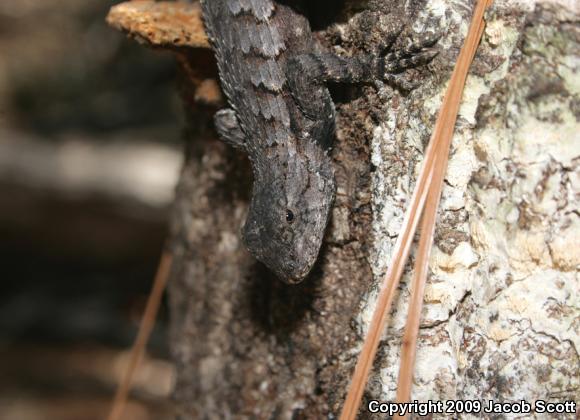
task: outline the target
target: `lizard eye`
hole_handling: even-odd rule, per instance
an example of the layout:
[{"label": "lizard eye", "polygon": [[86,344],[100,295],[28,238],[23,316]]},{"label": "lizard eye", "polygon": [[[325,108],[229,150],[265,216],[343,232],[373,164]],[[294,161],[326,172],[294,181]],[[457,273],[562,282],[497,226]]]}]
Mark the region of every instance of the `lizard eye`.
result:
[{"label": "lizard eye", "polygon": [[286,213],[286,220],[290,225],[294,220],[295,218],[294,214],[291,210],[287,210]]}]

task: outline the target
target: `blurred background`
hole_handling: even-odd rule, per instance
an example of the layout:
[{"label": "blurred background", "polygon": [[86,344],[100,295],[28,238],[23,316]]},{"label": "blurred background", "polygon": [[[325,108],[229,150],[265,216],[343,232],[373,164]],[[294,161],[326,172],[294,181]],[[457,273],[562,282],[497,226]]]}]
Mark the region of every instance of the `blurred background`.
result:
[{"label": "blurred background", "polygon": [[[0,413],[0,420],[102,419],[107,412],[115,385],[128,359],[128,353],[151,284],[166,231],[168,212],[181,162],[181,106],[175,90],[174,60],[169,54],[147,50],[106,25],[105,18],[113,0],[0,0]],[[174,370],[168,361],[166,311],[164,307],[149,346],[149,353],[136,379],[136,391],[124,419],[164,419],[169,411],[167,398],[173,385]]]}]

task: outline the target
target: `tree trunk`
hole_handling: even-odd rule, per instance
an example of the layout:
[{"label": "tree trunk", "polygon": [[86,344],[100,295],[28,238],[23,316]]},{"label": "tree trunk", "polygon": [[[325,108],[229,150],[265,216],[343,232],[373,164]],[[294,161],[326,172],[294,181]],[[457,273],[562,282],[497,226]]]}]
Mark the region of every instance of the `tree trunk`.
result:
[{"label": "tree trunk", "polygon": [[[338,415],[373,310],[378,288],[386,268],[454,63],[468,28],[474,1],[370,1],[361,12],[355,2],[346,2],[341,13],[345,20],[318,33],[329,49],[341,54],[379,50],[392,39],[392,29],[404,29],[395,45],[431,32],[440,33],[439,56],[427,67],[409,72],[419,87],[406,95],[383,84],[333,89],[337,107],[337,137],[333,154],[338,190],[332,217],[315,272],[298,286],[284,285],[248,254],[240,240],[251,186],[251,171],[245,157],[216,140],[209,113],[188,107],[187,157],[177,191],[171,242],[175,257],[169,291],[172,323],[171,346],[178,373],[175,396],[180,419],[221,418],[325,418]],[[529,0],[516,3],[498,0],[487,15],[487,27],[469,76],[457,125],[440,211],[420,334],[412,398],[420,400],[481,399],[498,401],[579,400],[578,269],[580,261],[579,219],[580,47],[579,13],[563,6],[564,1],[542,2]],[[408,291],[404,280],[364,395],[365,400],[393,401]],[[363,402],[361,418],[370,416]]]}]

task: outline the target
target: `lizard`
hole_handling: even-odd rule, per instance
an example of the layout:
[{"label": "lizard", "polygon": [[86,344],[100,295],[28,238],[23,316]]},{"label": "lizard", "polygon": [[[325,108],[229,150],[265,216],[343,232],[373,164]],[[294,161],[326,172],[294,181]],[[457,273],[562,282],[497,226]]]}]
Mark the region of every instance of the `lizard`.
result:
[{"label": "lizard", "polygon": [[317,259],[331,212],[336,186],[330,153],[335,135],[335,107],[325,83],[368,83],[383,79],[410,90],[411,84],[403,81],[395,74],[410,67],[430,61],[437,54],[431,47],[437,40],[433,39],[394,52],[343,57],[327,52],[316,42],[307,19],[288,5],[273,0],[201,0],[202,14],[207,35],[216,57],[221,85],[230,107],[216,112],[214,121],[217,134],[224,142],[244,151],[249,156],[254,178],[248,213],[242,232],[242,239],[251,254],[285,282],[295,285],[307,277]]}]

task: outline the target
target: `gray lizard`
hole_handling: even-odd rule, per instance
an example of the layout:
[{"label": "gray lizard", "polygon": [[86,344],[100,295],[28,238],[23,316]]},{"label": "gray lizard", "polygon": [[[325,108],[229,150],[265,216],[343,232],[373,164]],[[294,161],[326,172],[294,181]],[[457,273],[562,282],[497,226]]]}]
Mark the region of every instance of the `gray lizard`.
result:
[{"label": "gray lizard", "polygon": [[252,165],[254,180],[251,202],[242,235],[248,250],[281,279],[289,283],[298,283],[308,275],[317,259],[335,195],[335,181],[329,152],[333,142],[335,126],[335,107],[325,83],[329,81],[353,83],[370,82],[377,80],[395,81],[394,73],[429,60],[436,54],[428,47],[434,43],[429,41],[406,50],[384,55],[367,55],[344,58],[322,51],[313,38],[308,21],[290,7],[271,0],[201,0],[203,17],[209,39],[216,56],[222,88],[231,107],[218,112],[215,117],[215,125],[221,140],[247,152]]}]

